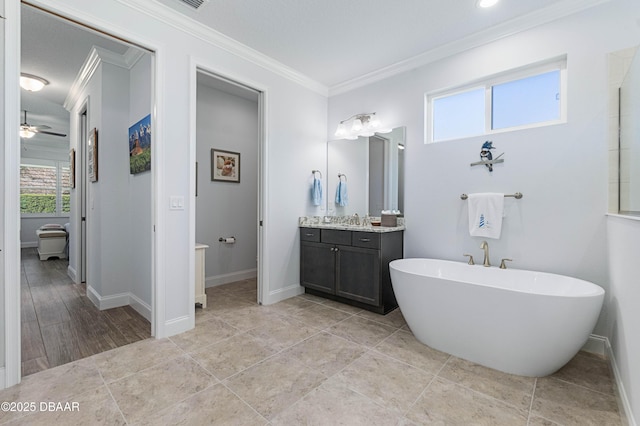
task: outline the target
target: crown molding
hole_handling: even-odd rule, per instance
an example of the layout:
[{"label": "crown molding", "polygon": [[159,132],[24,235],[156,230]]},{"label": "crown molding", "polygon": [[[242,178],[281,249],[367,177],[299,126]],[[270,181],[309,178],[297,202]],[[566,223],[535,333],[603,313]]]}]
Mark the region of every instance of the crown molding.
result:
[{"label": "crown molding", "polygon": [[329,87],[329,97],[341,94],[426,65],[448,57],[498,40],[568,16],[611,1],[612,0],[564,0],[547,7],[495,25],[488,29],[474,33],[460,39],[435,48],[416,56],[338,84]]},{"label": "crown molding", "polygon": [[80,94],[84,89],[101,63],[106,63],[130,70],[135,64],[145,53],[139,49],[129,48],[123,56],[106,49],[94,45],[79,71],[73,83],[63,104],[64,108],[69,111],[73,108]]},{"label": "crown molding", "polygon": [[115,0],[126,6],[151,17],[201,40],[257,65],[324,96],[328,96],[328,87],[287,66],[282,63],[247,46],[199,22],[180,13],[175,10],[153,0]]}]

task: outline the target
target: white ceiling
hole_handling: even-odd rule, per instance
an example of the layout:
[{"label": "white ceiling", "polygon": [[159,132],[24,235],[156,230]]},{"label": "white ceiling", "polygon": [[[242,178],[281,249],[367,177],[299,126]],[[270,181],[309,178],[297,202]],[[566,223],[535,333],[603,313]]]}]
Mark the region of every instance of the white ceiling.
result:
[{"label": "white ceiling", "polygon": [[[207,0],[197,11],[178,0],[135,0],[156,7],[165,6],[261,53],[331,90],[356,79],[404,63],[411,63],[412,59],[434,52],[441,56],[468,48],[575,12],[610,0],[502,0],[493,9],[476,8],[476,0]],[[34,94],[23,91],[22,108],[29,111],[28,124],[52,126],[52,130],[68,134],[68,115],[62,105],[70,88],[93,45],[123,54],[131,47],[121,42],[87,30],[23,4],[22,11],[22,72],[38,75],[51,82],[44,90]],[[62,143],[67,139],[38,134],[30,143],[48,139]]]},{"label": "white ceiling", "polygon": [[528,15],[534,20],[546,8],[557,8],[562,4],[577,8],[595,2],[588,0],[502,0],[492,9],[477,8],[475,0],[209,0],[196,10],[177,0],[157,0],[162,3],[290,67],[330,88],[334,86],[411,58],[455,41],[488,31],[511,20],[517,28],[504,28],[513,33]]}]

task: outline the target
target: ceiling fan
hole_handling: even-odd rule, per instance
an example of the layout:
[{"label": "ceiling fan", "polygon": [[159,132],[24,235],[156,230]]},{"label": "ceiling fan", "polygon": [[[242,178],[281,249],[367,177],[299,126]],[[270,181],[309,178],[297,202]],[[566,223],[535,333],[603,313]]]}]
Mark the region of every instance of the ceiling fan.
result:
[{"label": "ceiling fan", "polygon": [[21,138],[32,138],[37,133],[45,134],[50,135],[62,137],[66,137],[66,134],[49,131],[52,127],[44,125],[35,126],[28,124],[27,119],[27,112],[25,109],[24,114],[24,122],[20,126],[20,134]]}]

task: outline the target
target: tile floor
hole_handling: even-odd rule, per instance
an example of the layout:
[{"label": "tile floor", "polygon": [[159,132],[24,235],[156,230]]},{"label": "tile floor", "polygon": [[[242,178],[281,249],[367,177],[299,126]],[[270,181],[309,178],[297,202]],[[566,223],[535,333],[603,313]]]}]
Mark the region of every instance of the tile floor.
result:
[{"label": "tile floor", "polygon": [[323,299],[304,295],[269,306],[256,306],[255,280],[250,280],[207,289],[209,308],[196,310],[196,329],[167,339],[148,339],[25,377],[20,385],[0,391],[0,401],[33,402],[77,403],[78,411],[0,412],[0,424],[54,425],[135,424],[146,425],[201,424],[230,425],[425,425],[581,425],[622,425],[607,362],[593,355],[582,352],[554,376],[535,379],[504,374],[428,348],[414,340],[399,311],[381,316]]}]

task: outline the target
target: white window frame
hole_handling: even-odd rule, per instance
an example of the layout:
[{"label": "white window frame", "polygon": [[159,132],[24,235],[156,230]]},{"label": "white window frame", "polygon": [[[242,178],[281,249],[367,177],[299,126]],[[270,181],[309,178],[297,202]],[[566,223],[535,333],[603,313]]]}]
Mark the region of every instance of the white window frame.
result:
[{"label": "white window frame", "polygon": [[[69,188],[69,182],[65,183],[62,178],[62,170],[65,166],[70,168],[70,162],[67,160],[54,160],[31,158],[26,158],[22,157],[20,163],[20,167],[25,166],[35,166],[52,167],[56,169],[56,213],[21,213],[22,218],[54,217],[61,218],[70,217],[70,212],[62,212],[63,204],[62,196],[63,194],[63,188]],[[22,185],[20,185],[20,196],[22,193]]]},{"label": "white window frame", "polygon": [[[425,93],[425,109],[426,113],[425,138],[425,143],[437,143],[463,139],[471,137],[486,136],[520,130],[567,123],[567,60],[566,55],[546,61],[511,70],[465,84],[451,88]],[[560,115],[558,119],[498,129],[492,129],[492,87],[498,85],[527,78],[546,73],[553,71],[560,71]],[[447,139],[433,140],[433,133],[433,101],[484,87],[485,91],[485,128],[484,133],[476,135],[470,135]]]}]

